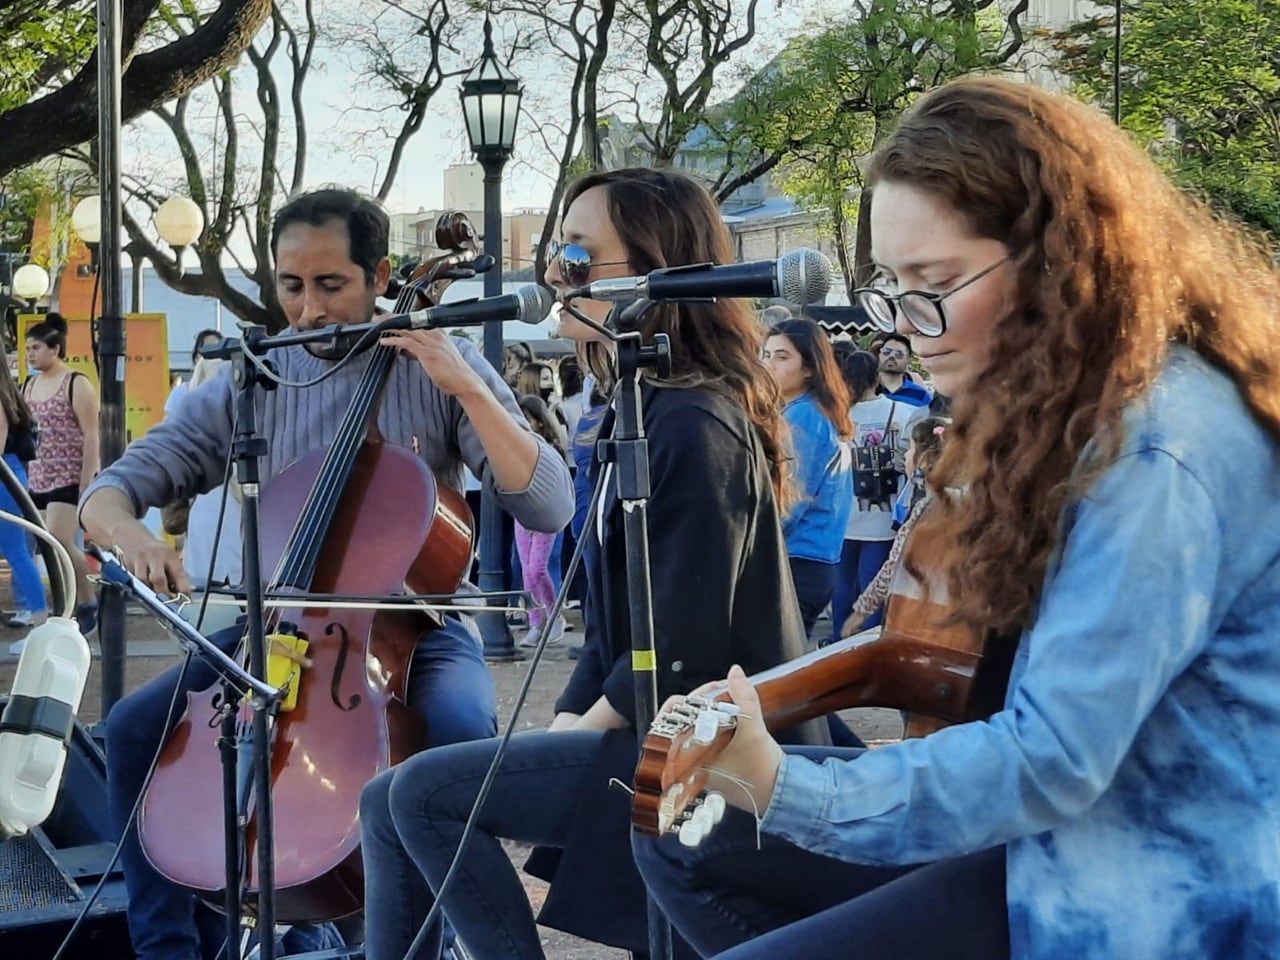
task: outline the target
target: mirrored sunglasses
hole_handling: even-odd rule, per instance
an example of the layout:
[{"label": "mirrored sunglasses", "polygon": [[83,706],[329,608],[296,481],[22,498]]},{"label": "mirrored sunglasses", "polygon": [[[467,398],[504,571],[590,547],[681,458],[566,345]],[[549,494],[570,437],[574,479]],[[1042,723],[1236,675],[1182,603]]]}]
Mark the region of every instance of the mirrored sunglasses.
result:
[{"label": "mirrored sunglasses", "polygon": [[571,287],[582,287],[589,283],[591,270],[595,267],[625,265],[628,261],[614,261],[593,263],[590,253],[582,246],[573,242],[567,243],[553,240],[548,243],[548,260],[555,263],[564,282]]}]

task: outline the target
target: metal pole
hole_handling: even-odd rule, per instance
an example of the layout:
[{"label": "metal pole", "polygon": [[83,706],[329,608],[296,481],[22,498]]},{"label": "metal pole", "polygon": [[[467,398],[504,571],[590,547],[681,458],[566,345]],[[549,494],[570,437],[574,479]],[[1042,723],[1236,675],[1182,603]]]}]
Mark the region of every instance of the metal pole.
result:
[{"label": "metal pole", "polygon": [[[97,0],[98,34],[99,145],[99,172],[101,211],[101,235],[99,265],[103,307],[99,323],[101,466],[107,467],[122,455],[125,445],[125,424],[124,367],[126,354],[121,267],[122,203],[120,186],[121,70],[120,29],[122,0]],[[121,590],[104,587],[100,600],[99,637],[102,650],[102,687],[101,712],[103,717],[123,694],[125,655],[125,599]]]},{"label": "metal pole", "polygon": [[[484,170],[484,253],[494,258],[494,266],[484,273],[484,296],[488,297],[501,295],[503,274],[502,251],[501,175],[507,158],[504,152],[479,158]],[[479,587],[486,592],[497,592],[507,589],[504,579],[503,513],[490,484],[485,484],[481,493]],[[501,610],[479,614],[477,620],[482,637],[485,658],[491,660],[514,660],[518,656],[505,614]],[[484,326],[483,350],[486,360],[499,372],[503,367],[503,338],[502,323],[491,323]]]}]

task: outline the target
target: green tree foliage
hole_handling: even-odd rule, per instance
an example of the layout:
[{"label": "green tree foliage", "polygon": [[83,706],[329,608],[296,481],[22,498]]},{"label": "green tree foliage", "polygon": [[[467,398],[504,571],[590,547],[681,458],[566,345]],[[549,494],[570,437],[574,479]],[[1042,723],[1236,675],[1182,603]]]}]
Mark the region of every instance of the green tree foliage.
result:
[{"label": "green tree foliage", "polygon": [[[991,69],[1010,60],[1022,45],[1019,19],[1025,11],[1025,1],[1002,15],[991,2],[940,2],[936,0],[855,0],[846,19],[818,25],[790,44],[768,69],[754,76],[725,111],[718,132],[736,176],[719,185],[721,197],[775,167],[779,184],[808,208],[831,211],[830,225],[849,288],[866,278],[870,239],[859,209],[863,202],[862,171],[865,159],[903,111],[919,94],[952,78],[977,69]],[[849,234],[855,223],[859,227],[855,246]],[[849,246],[855,247],[853,263],[849,261]]]},{"label": "green tree foliage", "polygon": [[[1121,28],[1121,121],[1181,183],[1222,211],[1273,234],[1280,234],[1280,2],[1269,0],[1125,0]],[[1110,108],[1113,100],[1114,0],[1109,11],[1053,36],[1063,67],[1081,95]]]},{"label": "green tree foliage", "polygon": [[25,104],[42,87],[75,64],[86,60],[94,47],[96,26],[93,5],[68,2],[48,4],[40,0],[19,1],[0,8],[0,50],[6,67],[0,74],[0,111],[6,111]]},{"label": "green tree foliage", "polygon": [[[0,141],[0,176],[97,137],[98,121],[95,0],[0,0],[0,122],[6,134]],[[201,84],[239,56],[270,12],[272,0],[211,0],[203,5],[206,11],[199,29],[176,34],[164,28],[173,13],[158,0],[122,0],[119,33],[123,71],[121,94],[122,117],[126,121]]]}]

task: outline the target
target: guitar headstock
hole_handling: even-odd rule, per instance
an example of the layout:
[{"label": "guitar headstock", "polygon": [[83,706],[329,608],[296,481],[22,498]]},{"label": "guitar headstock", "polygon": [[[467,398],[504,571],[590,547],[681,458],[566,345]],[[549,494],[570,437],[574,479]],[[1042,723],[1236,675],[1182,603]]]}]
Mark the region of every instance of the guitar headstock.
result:
[{"label": "guitar headstock", "polygon": [[714,760],[729,744],[736,726],[737,707],[727,700],[690,696],[656,717],[643,744],[636,774],[632,821],[635,829],[649,836],[659,836],[673,830],[679,831],[682,844],[695,845],[723,816],[725,805],[724,797],[715,792],[704,795]]}]

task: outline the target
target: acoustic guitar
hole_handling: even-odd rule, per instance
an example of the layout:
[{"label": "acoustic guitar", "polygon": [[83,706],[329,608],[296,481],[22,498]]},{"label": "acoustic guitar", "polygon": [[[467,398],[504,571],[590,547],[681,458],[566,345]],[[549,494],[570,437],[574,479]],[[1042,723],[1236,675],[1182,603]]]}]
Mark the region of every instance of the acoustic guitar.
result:
[{"label": "acoustic guitar", "polygon": [[[918,735],[946,725],[984,719],[1001,708],[1017,640],[986,635],[968,626],[949,622],[950,610],[946,605],[921,598],[918,586],[902,572],[889,598],[883,630],[864,632],[750,677],[760,699],[766,727],[775,732],[834,711],[854,707],[888,707],[908,711],[907,734]],[[654,836],[683,828],[682,842],[696,842],[718,819],[723,809],[722,797],[703,805],[711,767],[733,737],[736,709],[729,699],[726,683],[697,697],[689,697],[655,719],[646,737],[637,766],[632,825],[643,834]]]}]

